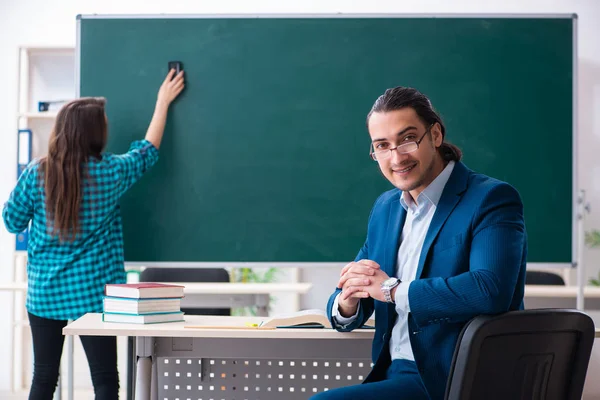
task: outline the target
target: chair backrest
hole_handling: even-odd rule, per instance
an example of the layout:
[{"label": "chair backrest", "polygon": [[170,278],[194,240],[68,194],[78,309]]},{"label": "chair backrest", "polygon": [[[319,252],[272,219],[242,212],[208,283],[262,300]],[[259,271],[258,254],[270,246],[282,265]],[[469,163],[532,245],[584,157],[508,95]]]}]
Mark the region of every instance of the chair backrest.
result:
[{"label": "chair backrest", "polygon": [[464,327],[456,347],[446,389],[446,400],[510,400],[514,399],[541,400],[580,400],[581,398],[595,333],[593,321],[587,314],[575,310],[557,309],[514,311],[495,316],[480,316],[473,319]]},{"label": "chair backrest", "polygon": [[[145,282],[230,282],[229,272],[222,268],[163,268],[151,267],[143,270],[140,275],[140,281]],[[191,315],[231,315],[231,308],[182,308],[181,310],[186,314]]]},{"label": "chair backrest", "polygon": [[565,285],[564,279],[559,275],[555,273],[542,271],[526,271],[526,280],[525,284],[530,285]]}]

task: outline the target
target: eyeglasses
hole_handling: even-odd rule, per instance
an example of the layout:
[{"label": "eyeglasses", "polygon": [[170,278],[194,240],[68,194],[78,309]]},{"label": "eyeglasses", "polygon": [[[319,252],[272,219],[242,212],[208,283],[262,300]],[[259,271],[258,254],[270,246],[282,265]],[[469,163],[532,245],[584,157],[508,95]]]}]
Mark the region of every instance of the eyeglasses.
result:
[{"label": "eyeglasses", "polygon": [[390,158],[394,149],[400,154],[405,154],[413,152],[418,150],[420,144],[424,138],[426,134],[430,131],[434,124],[431,124],[424,133],[419,140],[407,142],[402,144],[395,147],[382,150],[373,151],[373,143],[371,146],[370,156],[373,160],[378,161],[384,160]]}]

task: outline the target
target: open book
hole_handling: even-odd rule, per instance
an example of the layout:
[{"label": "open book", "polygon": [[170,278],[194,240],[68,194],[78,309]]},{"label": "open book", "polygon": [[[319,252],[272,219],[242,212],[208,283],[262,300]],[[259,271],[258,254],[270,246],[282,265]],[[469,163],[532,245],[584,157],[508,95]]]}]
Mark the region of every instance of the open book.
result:
[{"label": "open book", "polygon": [[[316,309],[308,309],[289,314],[279,315],[262,321],[259,327],[274,328],[272,327],[281,328],[332,328],[326,312],[324,310]],[[374,327],[374,320],[372,318],[367,322],[365,327]]]}]

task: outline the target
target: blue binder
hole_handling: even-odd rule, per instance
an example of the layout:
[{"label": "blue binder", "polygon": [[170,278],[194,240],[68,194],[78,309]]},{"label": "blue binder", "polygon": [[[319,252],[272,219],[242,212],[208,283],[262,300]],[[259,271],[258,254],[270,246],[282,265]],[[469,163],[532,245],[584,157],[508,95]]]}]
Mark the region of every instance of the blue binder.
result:
[{"label": "blue binder", "polygon": [[[17,179],[18,179],[31,160],[32,132],[30,129],[18,129],[17,154]],[[26,230],[16,235],[16,240],[15,251],[27,251],[28,235],[28,228]]]}]

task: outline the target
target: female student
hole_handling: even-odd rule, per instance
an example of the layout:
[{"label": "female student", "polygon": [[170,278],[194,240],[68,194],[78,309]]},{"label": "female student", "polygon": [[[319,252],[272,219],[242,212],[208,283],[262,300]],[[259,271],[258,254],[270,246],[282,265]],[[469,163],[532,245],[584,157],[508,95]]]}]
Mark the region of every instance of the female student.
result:
[{"label": "female student", "polygon": [[[184,88],[183,71],[176,76],[172,69],[159,89],[154,113],[144,140],[133,142],[129,151],[121,156],[103,152],[107,141],[107,123],[104,98],[81,98],[66,104],[59,112],[49,140],[48,155],[31,163],[23,172],[3,209],[2,215],[6,228],[12,233],[19,233],[26,229],[31,221],[28,246],[28,285],[26,305],[32,333],[34,357],[33,379],[29,400],[52,399],[57,382],[64,339],[62,331],[68,320],[74,320],[89,312],[101,312],[104,285],[110,283],[125,283],[122,223],[119,208],[120,197],[156,162],[170,104]],[[97,400],[117,400],[119,387],[117,365],[116,337],[80,336],[87,357]]]}]

